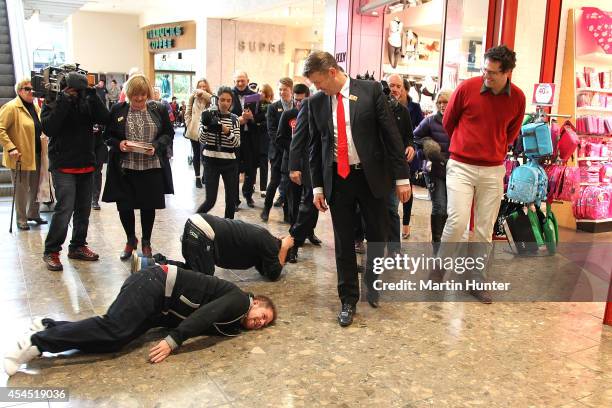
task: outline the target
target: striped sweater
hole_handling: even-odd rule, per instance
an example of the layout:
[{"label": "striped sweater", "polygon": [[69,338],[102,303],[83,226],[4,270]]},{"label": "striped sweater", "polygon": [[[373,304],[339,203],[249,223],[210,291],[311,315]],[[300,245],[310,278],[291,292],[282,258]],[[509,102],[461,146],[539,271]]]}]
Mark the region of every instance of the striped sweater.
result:
[{"label": "striped sweater", "polygon": [[[236,159],[235,151],[240,145],[240,125],[237,116],[231,113],[225,114],[219,114],[221,124],[225,125],[231,129],[229,134],[210,132],[208,127],[202,123],[200,124],[199,137],[200,142],[204,147],[203,152],[203,156],[223,159]],[[203,116],[211,113],[204,111]]]}]

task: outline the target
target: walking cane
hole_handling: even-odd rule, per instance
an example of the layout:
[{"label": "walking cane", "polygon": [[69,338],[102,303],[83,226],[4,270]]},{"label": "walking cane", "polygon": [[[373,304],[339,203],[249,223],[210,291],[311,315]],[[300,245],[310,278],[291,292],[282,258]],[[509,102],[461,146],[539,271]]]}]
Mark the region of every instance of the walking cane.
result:
[{"label": "walking cane", "polygon": [[13,220],[15,204],[15,201],[17,185],[20,181],[21,173],[21,162],[19,158],[16,163],[16,172],[15,183],[13,187],[13,195],[12,200],[11,215],[10,222],[9,233],[12,233]]}]

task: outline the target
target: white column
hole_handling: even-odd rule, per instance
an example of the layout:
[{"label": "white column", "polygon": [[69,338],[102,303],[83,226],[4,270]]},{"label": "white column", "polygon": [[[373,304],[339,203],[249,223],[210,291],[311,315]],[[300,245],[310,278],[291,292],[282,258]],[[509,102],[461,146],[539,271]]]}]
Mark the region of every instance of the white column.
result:
[{"label": "white column", "polygon": [[208,46],[207,42],[208,18],[202,16],[195,19],[196,23],[196,61],[195,66],[196,74],[196,78],[201,78],[207,76],[207,50]]},{"label": "white column", "polygon": [[10,34],[13,59],[14,72],[16,81],[18,81],[22,78],[29,77],[32,65],[31,62],[25,29],[25,22],[23,0],[7,0],[6,3]]},{"label": "white column", "polygon": [[335,55],[336,26],[336,18],[337,0],[327,0],[325,3],[325,16],[324,31],[323,46],[323,50]]}]

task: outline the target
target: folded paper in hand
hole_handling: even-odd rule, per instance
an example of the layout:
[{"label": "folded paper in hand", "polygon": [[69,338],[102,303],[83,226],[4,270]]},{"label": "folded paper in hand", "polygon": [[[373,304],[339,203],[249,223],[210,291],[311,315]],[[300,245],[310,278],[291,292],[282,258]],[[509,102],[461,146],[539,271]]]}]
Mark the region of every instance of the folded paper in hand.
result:
[{"label": "folded paper in hand", "polygon": [[151,143],[132,141],[127,141],[125,145],[128,150],[132,152],[141,153],[145,153],[149,152],[154,149],[153,145]]}]

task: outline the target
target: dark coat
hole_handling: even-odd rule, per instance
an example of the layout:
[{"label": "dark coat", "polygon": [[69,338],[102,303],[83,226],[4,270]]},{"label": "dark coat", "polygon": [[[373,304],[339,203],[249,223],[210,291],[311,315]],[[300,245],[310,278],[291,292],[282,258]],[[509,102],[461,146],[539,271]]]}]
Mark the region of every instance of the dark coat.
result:
[{"label": "dark coat", "polygon": [[289,174],[289,151],[295,128],[298,114],[298,108],[293,108],[283,112],[280,119],[276,140],[276,144],[278,148],[278,153],[282,153],[281,173]]},{"label": "dark coat", "polygon": [[[163,325],[171,328],[169,335],[179,347],[187,339],[205,334],[236,336],[242,331],[241,320],[247,313],[250,307],[250,294],[243,291],[233,283],[198,272],[176,268],[176,277],[171,296],[165,302],[166,324]],[[149,268],[160,268],[158,265]],[[169,271],[168,276],[173,273]]]},{"label": "dark coat", "polygon": [[93,91],[88,90],[89,94],[78,99],[69,98],[60,92],[54,102],[45,102],[42,108],[41,115],[41,122],[43,131],[49,138],[49,169],[54,170],[60,168],[82,168],[96,166],[95,139],[93,132],[94,124],[104,124],[108,120],[109,114],[105,106]]},{"label": "dark coat", "polygon": [[289,151],[289,172],[294,171],[300,171],[303,185],[311,188],[311,180],[309,164],[309,155],[308,151],[309,143],[309,98],[307,98],[302,101],[302,105],[297,118],[297,125],[292,138]]},{"label": "dark coat", "polygon": [[[104,190],[102,200],[106,202],[116,202],[126,200],[129,195],[123,177],[124,173],[121,165],[121,152],[119,146],[120,142],[126,139],[126,131],[125,127],[129,108],[129,102],[116,103],[111,109],[110,117],[104,132],[103,136],[110,149]],[[174,130],[169,118],[168,112],[159,102],[149,101],[147,105],[147,109],[158,128],[158,133],[152,143],[155,148],[155,153],[158,157],[161,165],[164,181],[164,194],[174,194],[171,168],[168,156],[168,149],[173,142]]]},{"label": "dark coat", "polygon": [[[394,180],[409,179],[410,171],[404,153],[403,143],[388,103],[380,85],[373,81],[356,80],[351,78],[349,92],[352,97],[349,102],[351,133],[370,191],[375,198],[387,197],[393,187]],[[309,98],[310,165],[313,187],[323,187],[328,202],[333,202],[334,152],[334,131],[331,98],[323,93],[317,93]]]},{"label": "dark coat", "polygon": [[[277,100],[268,106],[267,117],[267,129],[270,143],[269,144],[269,150],[268,155],[270,161],[275,161],[277,154],[278,148],[275,142],[279,125],[280,118],[284,110],[281,100]],[[281,157],[278,158],[280,161]],[[280,162],[278,164],[280,167]]]},{"label": "dark coat", "polygon": [[431,138],[440,145],[442,155],[444,159],[443,161],[432,161],[432,169],[431,173],[436,177],[444,179],[446,172],[446,163],[449,157],[449,152],[450,140],[443,126],[442,119],[442,115],[438,114],[434,114],[425,118],[417,127],[414,131],[414,136],[415,144],[421,148],[422,148],[424,138]]}]

